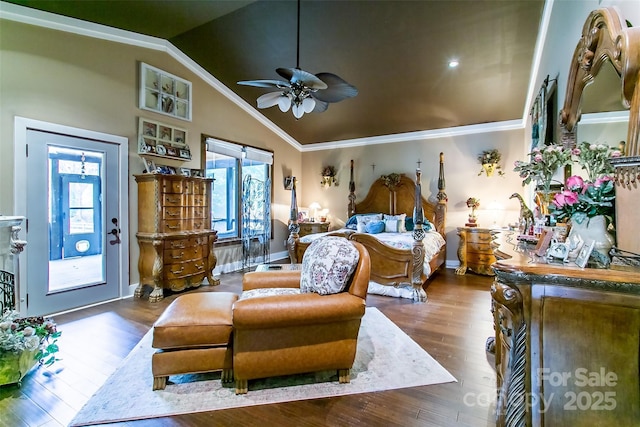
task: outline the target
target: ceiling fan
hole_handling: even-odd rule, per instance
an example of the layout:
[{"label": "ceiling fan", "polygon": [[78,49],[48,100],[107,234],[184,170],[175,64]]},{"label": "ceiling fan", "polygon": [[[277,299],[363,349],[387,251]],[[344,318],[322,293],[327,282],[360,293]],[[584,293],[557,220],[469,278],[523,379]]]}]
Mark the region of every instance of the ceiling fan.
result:
[{"label": "ceiling fan", "polygon": [[278,80],[252,80],[236,82],[241,85],[269,88],[273,88],[277,90],[265,94],[257,98],[257,107],[261,109],[277,105],[282,112],[286,112],[291,108],[296,119],[301,118],[305,113],[326,111],[329,103],[335,103],[358,95],[358,89],[335,74],[325,72],[313,74],[299,68],[300,46],[300,0],[298,0],[297,11],[297,49],[296,68],[277,68],[276,72],[288,81]]}]

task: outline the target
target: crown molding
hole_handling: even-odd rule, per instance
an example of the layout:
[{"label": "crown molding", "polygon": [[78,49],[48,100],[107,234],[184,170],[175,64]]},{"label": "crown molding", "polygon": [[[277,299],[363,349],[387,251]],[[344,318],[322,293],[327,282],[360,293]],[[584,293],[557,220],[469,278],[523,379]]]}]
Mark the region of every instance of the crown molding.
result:
[{"label": "crown molding", "polygon": [[277,126],[189,57],[167,40],[77,19],[38,10],[5,2],[0,2],[0,19],[4,19],[22,23],[76,34],[103,40],[164,52],[179,62],[228,99],[238,106],[282,139],[300,151],[302,147],[300,143]]},{"label": "crown molding", "polygon": [[[303,145],[267,118],[251,105],[245,101],[207,71],[167,40],[77,19],[38,10],[6,2],[0,1],[0,18],[13,21],[124,44],[165,52],[188,69],[279,137],[300,152],[308,152],[371,145],[414,141],[481,133],[504,131],[524,128],[524,119],[517,120],[422,131],[411,132],[329,142],[321,142]],[[545,18],[542,22],[547,22],[553,0],[547,0],[545,7]],[[533,92],[533,86],[530,85],[529,98]],[[525,105],[524,118],[528,110]],[[536,46],[541,46],[540,39]],[[536,57],[535,65],[540,60]]]},{"label": "crown molding", "polygon": [[385,144],[442,138],[473,134],[497,132],[521,129],[525,126],[523,120],[515,120],[455,127],[423,131],[419,131],[404,133],[337,141],[333,142],[324,142],[304,145],[301,151],[305,152],[318,151],[332,149],[354,147],[369,145]]}]

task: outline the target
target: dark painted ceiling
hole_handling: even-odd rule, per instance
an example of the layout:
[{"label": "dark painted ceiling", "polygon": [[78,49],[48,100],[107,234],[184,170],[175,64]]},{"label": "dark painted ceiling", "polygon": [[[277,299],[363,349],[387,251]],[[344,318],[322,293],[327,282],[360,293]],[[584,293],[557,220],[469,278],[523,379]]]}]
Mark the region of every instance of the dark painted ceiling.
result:
[{"label": "dark painted ceiling", "polygon": [[[300,68],[313,73],[324,72],[335,73],[359,89],[357,97],[333,104],[323,113],[306,114],[297,121],[290,112],[284,114],[276,107],[260,110],[266,117],[302,144],[333,141],[521,119],[524,111],[534,52],[544,2],[523,0],[383,1],[359,0],[327,1],[303,0],[301,5]],[[279,79],[276,67],[296,67],[296,1],[155,1],[141,0],[119,1],[38,1],[18,0],[11,2],[59,14],[167,39],[251,105],[268,90],[236,85],[238,80]],[[461,62],[457,69],[449,69],[447,65],[453,57]]]}]

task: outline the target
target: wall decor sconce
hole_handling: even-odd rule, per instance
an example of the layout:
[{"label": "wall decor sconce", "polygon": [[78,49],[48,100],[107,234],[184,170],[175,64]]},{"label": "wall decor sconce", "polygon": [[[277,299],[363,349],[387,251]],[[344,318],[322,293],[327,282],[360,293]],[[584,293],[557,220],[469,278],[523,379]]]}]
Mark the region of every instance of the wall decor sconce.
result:
[{"label": "wall decor sconce", "polygon": [[322,179],[321,184],[325,187],[329,187],[332,185],[338,186],[339,184],[336,178],[337,172],[335,166],[327,166],[323,168],[321,173]]},{"label": "wall decor sconce", "polygon": [[496,149],[491,149],[489,150],[485,150],[478,156],[478,160],[482,167],[478,175],[479,176],[485,173],[487,177],[491,177],[497,170],[499,176],[504,176],[505,172],[501,170],[501,165],[499,164],[501,160],[501,156],[500,152]]}]

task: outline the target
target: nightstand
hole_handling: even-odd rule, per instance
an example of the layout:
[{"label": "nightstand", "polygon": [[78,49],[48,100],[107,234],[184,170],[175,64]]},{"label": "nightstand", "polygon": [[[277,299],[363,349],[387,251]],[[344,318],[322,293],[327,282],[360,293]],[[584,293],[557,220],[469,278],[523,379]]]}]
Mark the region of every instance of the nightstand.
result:
[{"label": "nightstand", "polygon": [[300,229],[298,233],[300,237],[310,234],[325,232],[329,231],[330,222],[300,222],[299,225]]},{"label": "nightstand", "polygon": [[469,270],[478,274],[493,276],[495,275],[491,266],[496,260],[494,255],[493,242],[499,230],[471,227],[457,227],[457,233],[460,238],[457,254],[461,265],[454,271],[459,275],[463,275]]}]

